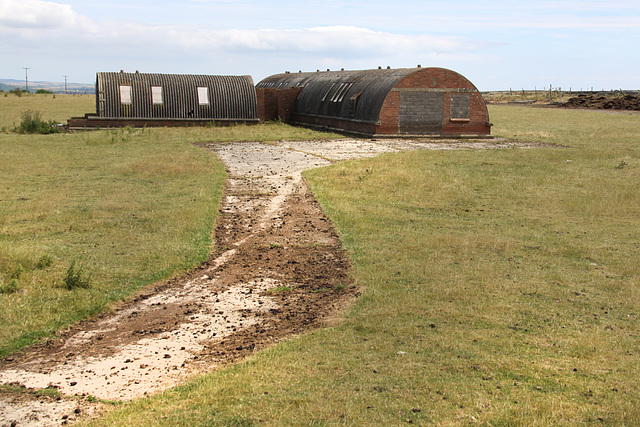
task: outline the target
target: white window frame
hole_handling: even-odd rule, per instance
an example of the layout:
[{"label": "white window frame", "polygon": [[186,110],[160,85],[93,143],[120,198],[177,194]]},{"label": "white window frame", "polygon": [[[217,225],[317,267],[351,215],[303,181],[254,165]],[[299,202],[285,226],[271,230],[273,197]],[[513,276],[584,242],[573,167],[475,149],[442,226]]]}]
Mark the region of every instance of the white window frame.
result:
[{"label": "white window frame", "polygon": [[132,104],[132,89],[131,85],[120,85],[119,87],[121,104],[125,105],[129,105]]},{"label": "white window frame", "polygon": [[199,105],[208,105],[210,104],[208,92],[208,87],[204,86],[199,86],[198,88],[197,86],[198,101]]},{"label": "white window frame", "polygon": [[151,90],[152,104],[155,105],[163,105],[163,87],[161,86],[151,86]]}]

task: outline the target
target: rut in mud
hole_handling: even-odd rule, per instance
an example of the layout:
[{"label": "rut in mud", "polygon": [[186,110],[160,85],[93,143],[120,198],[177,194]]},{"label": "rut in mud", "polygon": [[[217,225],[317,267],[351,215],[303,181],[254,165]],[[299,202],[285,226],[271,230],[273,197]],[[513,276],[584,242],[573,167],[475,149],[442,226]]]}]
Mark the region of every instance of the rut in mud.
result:
[{"label": "rut in mud", "polygon": [[350,265],[335,231],[310,193],[301,175],[303,170],[346,159],[375,156],[381,153],[421,149],[507,148],[514,145],[500,142],[437,142],[340,140],[283,142],[276,144],[246,143],[202,144],[218,155],[226,165],[230,176],[215,234],[218,250],[208,261],[188,275],[155,285],[112,312],[79,324],[47,341],[2,361],[0,367],[0,384],[9,384],[29,390],[54,388],[67,398],[50,398],[38,393],[0,393],[0,425],[58,425],[94,411],[97,406],[89,396],[107,400],[130,400],[178,384],[193,374],[205,372],[221,364],[238,359],[286,337],[326,324],[358,293],[350,274]]}]

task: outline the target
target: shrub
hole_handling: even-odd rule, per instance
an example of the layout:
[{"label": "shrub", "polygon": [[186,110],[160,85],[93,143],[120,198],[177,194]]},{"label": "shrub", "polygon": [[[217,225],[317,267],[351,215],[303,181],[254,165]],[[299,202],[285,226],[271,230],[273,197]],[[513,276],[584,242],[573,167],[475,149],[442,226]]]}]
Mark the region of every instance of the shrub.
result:
[{"label": "shrub", "polygon": [[90,277],[85,277],[83,270],[80,268],[76,270],[75,267],[75,261],[73,261],[70,266],[63,281],[64,284],[63,287],[68,290],[72,290],[76,288],[88,288],[90,285]]},{"label": "shrub", "polygon": [[40,112],[36,111],[28,110],[21,113],[21,122],[16,129],[17,132],[21,134],[48,134],[60,132],[56,122],[52,120],[48,121],[48,122],[41,119]]}]

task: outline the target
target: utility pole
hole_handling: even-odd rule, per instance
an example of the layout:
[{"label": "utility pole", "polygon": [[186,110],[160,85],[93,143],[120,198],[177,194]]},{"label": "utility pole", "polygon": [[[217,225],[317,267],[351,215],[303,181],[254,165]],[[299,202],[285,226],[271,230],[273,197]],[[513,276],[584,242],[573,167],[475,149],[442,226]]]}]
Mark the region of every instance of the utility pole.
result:
[{"label": "utility pole", "polygon": [[67,79],[68,75],[64,75],[65,81],[65,94],[67,94]]},{"label": "utility pole", "polygon": [[28,92],[28,71],[30,68],[25,67],[21,67],[25,70],[25,79],[26,87],[25,91]]}]

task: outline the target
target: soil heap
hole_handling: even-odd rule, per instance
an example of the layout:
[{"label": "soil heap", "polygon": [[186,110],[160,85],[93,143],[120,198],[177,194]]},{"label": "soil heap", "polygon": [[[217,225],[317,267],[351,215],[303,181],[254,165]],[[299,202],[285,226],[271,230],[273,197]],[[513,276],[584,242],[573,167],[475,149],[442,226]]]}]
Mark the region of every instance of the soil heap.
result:
[{"label": "soil heap", "polygon": [[582,94],[568,100],[564,107],[569,108],[581,108],[602,109],[625,110],[629,110],[640,111],[640,95],[627,94],[621,97],[613,97],[598,95],[592,95]]}]

